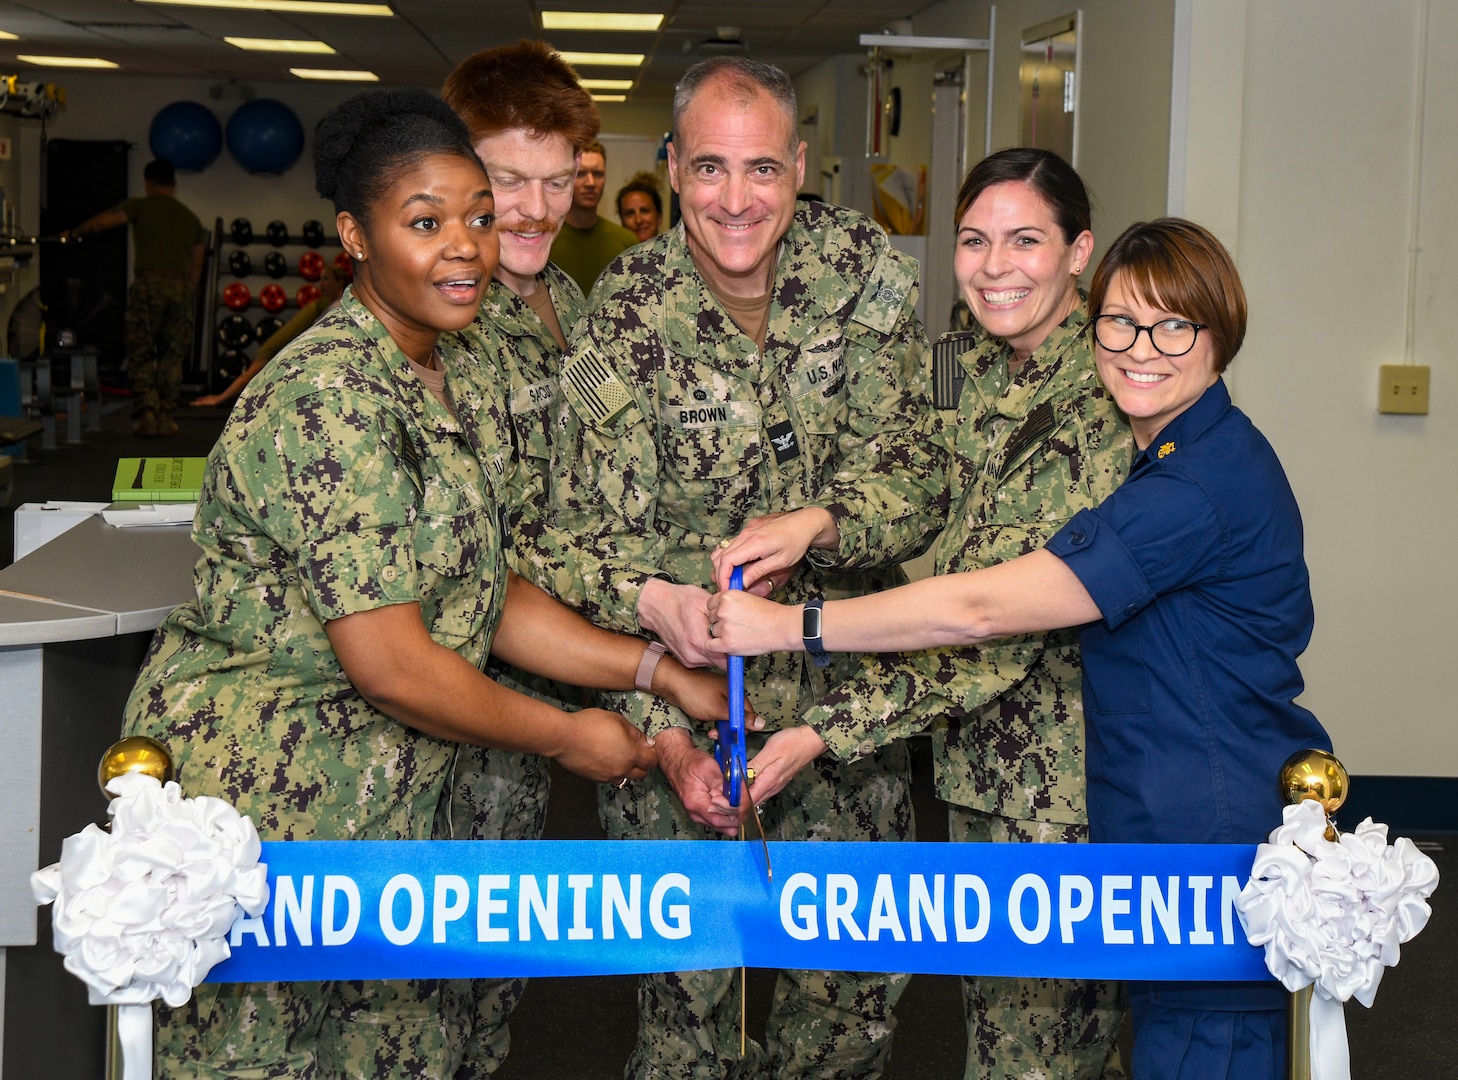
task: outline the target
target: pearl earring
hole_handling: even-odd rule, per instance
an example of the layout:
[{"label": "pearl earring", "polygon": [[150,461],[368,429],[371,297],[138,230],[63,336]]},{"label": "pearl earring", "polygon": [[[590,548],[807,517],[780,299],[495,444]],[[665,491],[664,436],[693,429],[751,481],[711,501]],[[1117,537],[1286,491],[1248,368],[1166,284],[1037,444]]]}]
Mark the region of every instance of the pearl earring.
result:
[{"label": "pearl earring", "polygon": [[365,255],[362,251],[357,253],[357,259],[362,262],[365,258]]}]

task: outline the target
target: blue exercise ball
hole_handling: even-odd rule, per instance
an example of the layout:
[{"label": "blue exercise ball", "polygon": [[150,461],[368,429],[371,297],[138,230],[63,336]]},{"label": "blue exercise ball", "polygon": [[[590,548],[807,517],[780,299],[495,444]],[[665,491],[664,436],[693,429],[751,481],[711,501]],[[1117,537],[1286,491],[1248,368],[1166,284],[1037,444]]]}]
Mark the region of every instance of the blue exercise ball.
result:
[{"label": "blue exercise ball", "polygon": [[226,142],[229,151],[236,161],[251,174],[282,174],[299,160],[304,148],[304,130],[297,116],[287,105],[272,99],[258,99],[241,105],[231,116],[226,126]]},{"label": "blue exercise ball", "polygon": [[176,101],[159,110],[150,125],[148,137],[149,146],[154,157],[167,159],[179,170],[197,172],[209,167],[220,154],[223,143],[222,126],[213,112],[202,104],[190,101]]}]

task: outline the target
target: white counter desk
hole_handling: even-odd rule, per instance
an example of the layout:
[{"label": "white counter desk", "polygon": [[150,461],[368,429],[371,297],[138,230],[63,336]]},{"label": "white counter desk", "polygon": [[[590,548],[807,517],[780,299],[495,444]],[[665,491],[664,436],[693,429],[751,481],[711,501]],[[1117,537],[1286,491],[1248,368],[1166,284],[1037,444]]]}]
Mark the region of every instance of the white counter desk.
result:
[{"label": "white counter desk", "polygon": [[58,859],[62,839],[105,816],[105,800],[95,781],[100,754],[119,736],[122,710],[153,630],[170,610],[192,596],[192,568],[198,553],[187,527],[115,529],[96,515],[0,572],[0,875],[0,996],[4,1001],[2,1070],[6,1076],[101,1077],[105,1051],[103,1010],[85,1005],[85,985],[64,970],[51,947],[48,909],[39,914],[28,883],[31,871]]}]

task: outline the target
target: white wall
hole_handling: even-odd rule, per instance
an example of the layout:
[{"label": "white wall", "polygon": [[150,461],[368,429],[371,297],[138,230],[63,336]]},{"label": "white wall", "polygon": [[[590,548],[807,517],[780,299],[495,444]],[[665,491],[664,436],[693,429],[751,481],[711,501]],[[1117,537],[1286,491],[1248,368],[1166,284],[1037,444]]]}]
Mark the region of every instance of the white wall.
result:
[{"label": "white wall", "polygon": [[[1458,335],[1458,218],[1452,194],[1458,190],[1458,73],[1447,56],[1458,44],[1458,8],[1440,0],[1429,8],[1420,0],[1262,0],[1180,0],[1182,26],[1189,26],[1189,112],[1172,200],[1188,216],[1210,222],[1235,249],[1252,307],[1249,337],[1230,374],[1234,396],[1279,452],[1303,509],[1317,614],[1316,636],[1302,663],[1309,687],[1303,701],[1322,718],[1349,770],[1369,774],[1455,776],[1458,762],[1447,676],[1453,664],[1458,577],[1442,550],[1457,526],[1458,394],[1451,345]],[[1415,361],[1432,366],[1431,412],[1425,417],[1380,416],[1376,410],[1378,364],[1404,362],[1408,309],[1409,235],[1416,220]],[[1418,101],[1425,99],[1425,134],[1418,154]]]}]

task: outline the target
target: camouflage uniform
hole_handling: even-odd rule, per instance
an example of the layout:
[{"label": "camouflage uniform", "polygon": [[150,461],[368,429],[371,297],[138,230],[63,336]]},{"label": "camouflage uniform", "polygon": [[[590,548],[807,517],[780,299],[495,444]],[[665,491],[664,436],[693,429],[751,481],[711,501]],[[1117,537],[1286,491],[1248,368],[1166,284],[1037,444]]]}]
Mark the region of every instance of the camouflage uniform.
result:
[{"label": "camouflage uniform", "polygon": [[[533,534],[544,512],[562,355],[553,335],[524,300],[499,281],[492,280],[474,323],[459,335],[464,348],[476,356],[479,376],[492,384],[491,397],[508,405],[514,440],[514,464],[504,488],[508,555],[524,575],[531,571],[511,555],[524,533]],[[548,761],[537,755],[471,746],[461,746],[442,834],[465,839],[540,839],[545,824],[549,786]],[[507,1057],[510,1041],[507,1023],[524,990],[525,978],[502,980],[474,980],[471,995],[474,1005],[465,1059],[454,1080],[470,1080],[496,1072]],[[577,708],[581,693],[492,660],[486,672],[500,684],[567,709]],[[564,332],[579,318],[586,301],[573,280],[549,262],[543,277]]]},{"label": "camouflage uniform", "polygon": [[[1009,638],[979,647],[943,648],[891,658],[867,658],[860,674],[805,715],[838,758],[846,761],[933,724],[937,790],[950,805],[950,837],[958,841],[1083,842],[1088,838],[1083,751],[1081,667],[1077,630]],[[1082,304],[1011,377],[1011,351],[1001,340],[980,334],[946,336],[934,348],[933,384],[942,437],[951,455],[948,523],[935,548],[935,572],[942,575],[989,566],[1040,548],[1076,511],[1097,505],[1123,481],[1134,448],[1130,431],[1097,378]],[[1117,984],[1067,980],[969,978],[964,981],[969,1047],[966,1077],[990,1080],[1100,1076],[1122,1014]]]},{"label": "camouflage uniform", "polygon": [[[693,266],[681,227],[621,256],[598,281],[564,369],[562,425],[554,446],[552,525],[567,541],[542,546],[536,579],[599,622],[637,633],[637,597],[649,576],[702,585],[712,581],[711,551],[751,517],[825,501],[833,506],[860,570],[901,560],[933,527],[924,507],[944,483],[940,461],[914,435],[927,411],[924,334],[914,313],[916,269],[869,220],[844,208],[799,206],[779,251],[763,352],[739,331]],[[871,1077],[878,1075],[890,1050],[891,1010],[907,977],[823,972],[783,972],[776,987],[767,1064],[759,1047],[739,1066],[737,971],[647,975],[640,984],[640,1027],[629,1075],[696,1079],[767,1069],[776,1076]],[[813,768],[765,809],[768,829],[787,839],[906,839],[912,834],[903,747],[859,761]],[[817,669],[798,653],[748,660],[745,683],[769,730],[796,723],[801,711],[856,668],[849,657]],[[660,772],[638,784],[599,788],[605,827],[614,837],[712,837],[689,821]],[[858,594],[901,580],[898,570],[835,575],[809,567],[784,588],[785,599]],[[690,723],[658,699],[638,696],[623,706],[651,732]],[[873,551],[862,540],[873,528],[881,540]]]},{"label": "camouflage uniform", "polygon": [[195,214],[173,196],[160,193],[124,200],[117,208],[131,224],[134,253],[133,283],[129,289],[125,321],[128,381],[134,397],[135,410],[169,413],[176,404],[183,367],[193,342],[195,290],[189,280],[192,248],[206,241],[206,234]]},{"label": "camouflage uniform", "polygon": [[[244,392],[212,452],[193,532],[202,553],[195,571],[196,599],[170,613],[156,634],[126,708],[126,733],[152,735],[170,748],[185,793],[223,797],[253,819],[263,839],[429,839],[458,748],[378,713],[358,695],[332,652],[324,624],[345,614],[416,602],[432,638],[482,668],[502,609],[506,566],[496,508],[504,498],[500,478],[511,449],[506,417],[469,377],[472,361],[447,339],[440,342],[448,388],[462,425],[427,392],[376,318],[347,291],[339,306],[282,352]],[[446,986],[421,982],[204,985],[180,1010],[158,1006],[158,1077],[287,1076],[448,1077],[461,1053],[456,1004]]]}]

